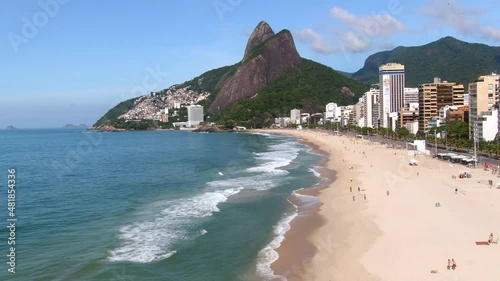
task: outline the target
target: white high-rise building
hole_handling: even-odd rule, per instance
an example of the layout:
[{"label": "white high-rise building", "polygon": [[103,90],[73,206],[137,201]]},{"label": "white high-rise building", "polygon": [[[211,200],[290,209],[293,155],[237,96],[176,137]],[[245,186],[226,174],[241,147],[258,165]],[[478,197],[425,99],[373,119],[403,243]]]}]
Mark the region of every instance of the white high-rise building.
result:
[{"label": "white high-rise building", "polygon": [[187,127],[192,127],[197,126],[202,122],[204,121],[204,117],[203,108],[201,105],[189,105],[191,106],[187,106],[188,118]]},{"label": "white high-rise building", "polygon": [[363,121],[363,126],[365,127],[374,128],[374,122],[376,122],[377,121],[373,119],[376,114],[374,114],[374,110],[377,110],[377,105],[379,101],[380,90],[379,89],[371,88],[369,91],[365,92],[365,93],[362,98],[363,109],[362,113]]},{"label": "white high-rise building", "polygon": [[292,109],[290,115],[291,116],[290,119],[291,124],[301,124],[301,113],[300,109]]},{"label": "white high-rise building", "polygon": [[335,122],[339,121],[339,120],[341,113],[340,107],[336,104],[338,103],[329,103],[326,105],[325,120],[329,120],[331,122]]},{"label": "white high-rise building", "polygon": [[389,113],[399,112],[404,106],[405,98],[404,100],[405,77],[405,72],[404,65],[397,63],[388,63],[379,67],[379,79],[381,90],[381,103],[382,107],[381,109],[382,127],[387,128],[389,127]]},{"label": "white high-rise building", "polygon": [[469,102],[470,108],[469,119],[470,135],[473,135],[474,126],[477,126],[479,136],[483,135],[481,122],[485,119],[481,116],[485,113],[487,117],[491,115],[487,112],[492,110],[495,104],[499,103],[500,85],[500,74],[493,73],[490,75],[485,75],[481,76],[474,82],[468,84]]}]

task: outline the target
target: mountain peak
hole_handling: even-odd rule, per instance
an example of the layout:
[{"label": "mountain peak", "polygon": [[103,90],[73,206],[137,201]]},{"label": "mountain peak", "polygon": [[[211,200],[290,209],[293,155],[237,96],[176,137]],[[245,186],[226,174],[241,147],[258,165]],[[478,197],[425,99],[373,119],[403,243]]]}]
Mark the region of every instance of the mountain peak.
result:
[{"label": "mountain peak", "polygon": [[243,58],[243,62],[250,58],[255,48],[262,44],[265,41],[276,34],[274,32],[268,23],[264,21],[261,21],[256,27],[253,31],[250,37],[246,46],[245,53]]},{"label": "mountain peak", "polygon": [[254,30],[247,44],[244,57],[241,63],[235,70],[231,72],[231,76],[225,80],[218,93],[215,99],[211,104],[209,110],[211,112],[215,112],[239,101],[256,95],[258,91],[264,88],[271,82],[277,79],[290,70],[294,68],[298,68],[302,66],[302,60],[296,49],[292,35],[288,30],[283,30],[276,34],[266,22],[261,21]]}]

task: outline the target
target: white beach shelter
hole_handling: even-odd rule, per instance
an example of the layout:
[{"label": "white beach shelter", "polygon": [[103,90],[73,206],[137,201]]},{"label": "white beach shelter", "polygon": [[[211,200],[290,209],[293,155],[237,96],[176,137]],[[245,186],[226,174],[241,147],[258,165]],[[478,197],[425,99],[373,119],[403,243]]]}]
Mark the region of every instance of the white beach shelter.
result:
[{"label": "white beach shelter", "polygon": [[418,165],[418,161],[416,159],[412,159],[409,161],[409,165],[415,166]]}]

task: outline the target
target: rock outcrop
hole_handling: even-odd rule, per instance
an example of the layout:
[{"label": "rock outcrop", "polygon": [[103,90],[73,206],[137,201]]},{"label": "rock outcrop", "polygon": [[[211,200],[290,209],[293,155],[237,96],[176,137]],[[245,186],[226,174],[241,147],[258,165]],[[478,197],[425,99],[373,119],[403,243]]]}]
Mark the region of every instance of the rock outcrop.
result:
[{"label": "rock outcrop", "polygon": [[262,21],[258,25],[253,32],[248,41],[243,59],[240,66],[236,70],[234,75],[225,80],[217,96],[209,109],[210,112],[214,112],[224,108],[241,100],[253,96],[261,89],[267,86],[270,82],[284,74],[285,72],[302,65],[302,60],[296,49],[291,33],[287,30],[282,30],[276,35],[266,22]]}]

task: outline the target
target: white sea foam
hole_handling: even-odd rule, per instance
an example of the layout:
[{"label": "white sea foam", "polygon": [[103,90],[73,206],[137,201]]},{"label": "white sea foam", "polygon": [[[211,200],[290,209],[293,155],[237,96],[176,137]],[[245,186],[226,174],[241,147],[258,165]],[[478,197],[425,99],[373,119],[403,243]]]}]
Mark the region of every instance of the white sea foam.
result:
[{"label": "white sea foam", "polygon": [[291,214],[286,214],[284,218],[279,221],[274,227],[274,231],[273,232],[275,236],[273,240],[263,249],[259,252],[258,257],[258,262],[256,266],[257,273],[267,280],[287,280],[282,276],[275,275],[275,274],[271,268],[272,263],[273,263],[279,258],[279,254],[276,251],[284,240],[286,232],[290,229],[290,224],[293,219],[297,216],[297,210]]},{"label": "white sea foam", "polygon": [[218,212],[218,204],[226,201],[228,197],[240,192],[241,188],[231,188],[227,190],[206,192],[197,196],[169,201],[164,203],[169,205],[159,214],[151,220],[139,221],[132,224],[121,227],[119,233],[120,246],[110,252],[109,261],[114,262],[125,262],[148,263],[168,258],[176,253],[175,244],[179,242],[195,238],[206,233],[206,229],[196,232],[192,231],[197,225],[197,220],[204,217],[211,216],[214,212]]},{"label": "white sea foam", "polygon": [[256,132],[249,132],[249,134],[258,135],[260,135],[268,137],[272,136],[272,135],[268,133]]},{"label": "white sea foam", "polygon": [[281,178],[273,178],[268,176],[264,174],[265,175],[260,175],[246,176],[230,179],[208,182],[207,186],[212,189],[229,188],[254,189],[255,190],[267,190],[277,186]]},{"label": "white sea foam", "polygon": [[288,142],[282,143],[269,146],[269,151],[262,152],[256,156],[256,159],[259,164],[254,167],[248,168],[247,171],[252,173],[257,172],[264,173],[283,174],[287,174],[288,172],[279,168],[287,166],[298,156],[299,149],[295,143]]},{"label": "white sea foam", "polygon": [[313,173],[317,178],[321,178],[321,174],[318,172],[313,168],[309,168],[309,171]]}]

